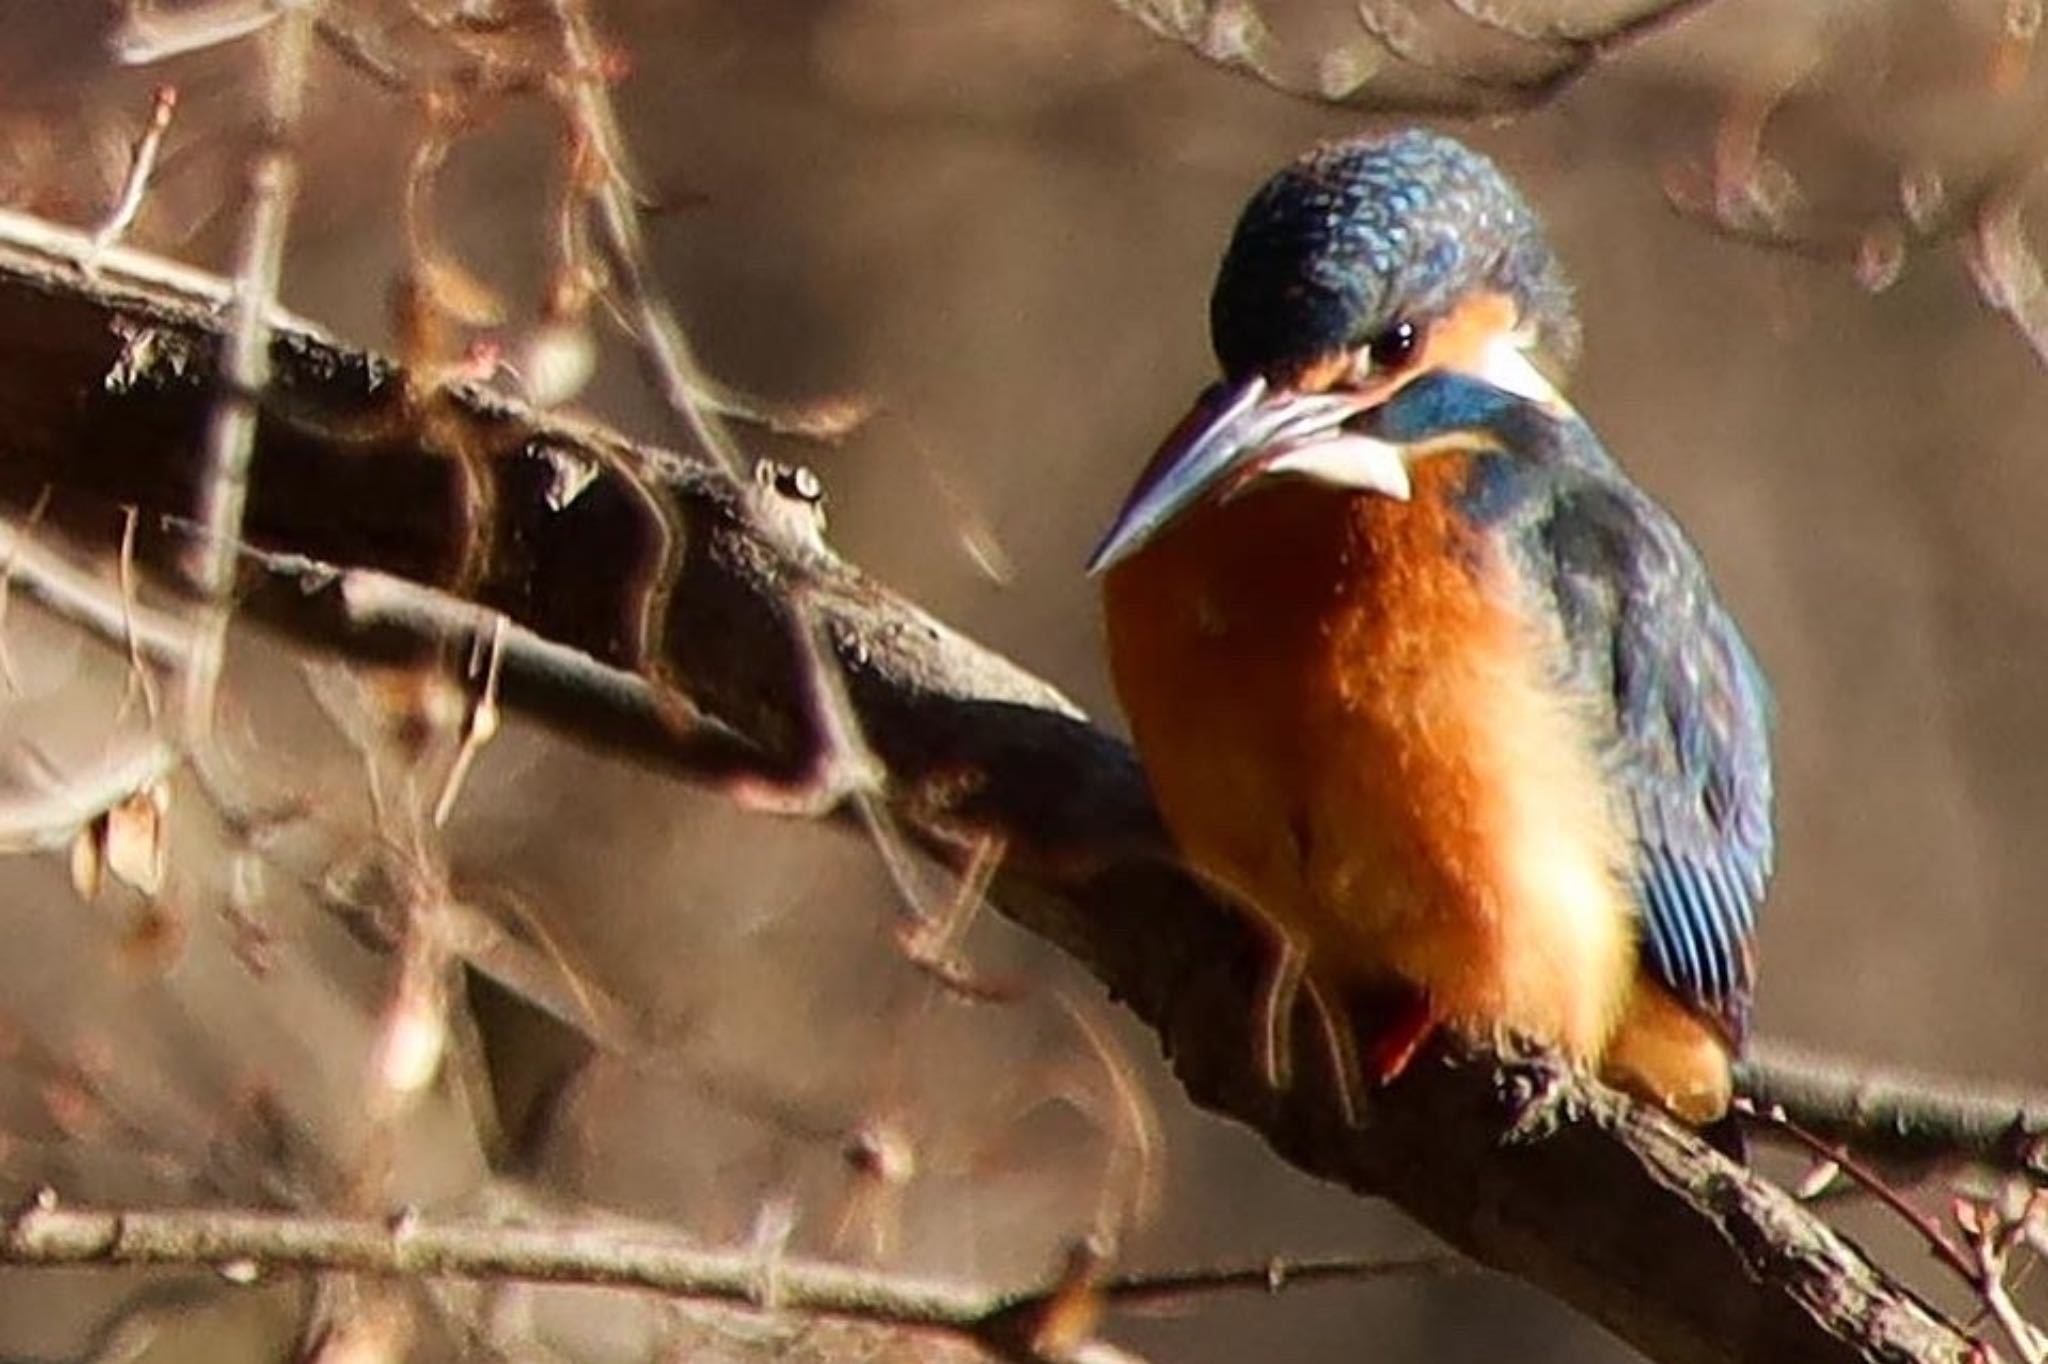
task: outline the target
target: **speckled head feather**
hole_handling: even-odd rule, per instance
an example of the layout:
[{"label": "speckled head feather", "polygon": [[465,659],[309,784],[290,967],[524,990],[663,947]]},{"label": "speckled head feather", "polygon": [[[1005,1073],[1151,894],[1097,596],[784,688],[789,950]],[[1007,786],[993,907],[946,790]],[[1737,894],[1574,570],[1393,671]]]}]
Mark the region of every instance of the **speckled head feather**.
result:
[{"label": "speckled head feather", "polygon": [[1425,321],[1476,289],[1491,289],[1515,299],[1545,358],[1566,367],[1577,354],[1578,330],[1568,284],[1532,209],[1491,161],[1447,136],[1419,129],[1326,144],[1275,175],[1254,195],[1237,224],[1211,299],[1212,343],[1226,374],[1234,379],[1258,373],[1280,380],[1325,356],[1363,343],[1396,320]]}]

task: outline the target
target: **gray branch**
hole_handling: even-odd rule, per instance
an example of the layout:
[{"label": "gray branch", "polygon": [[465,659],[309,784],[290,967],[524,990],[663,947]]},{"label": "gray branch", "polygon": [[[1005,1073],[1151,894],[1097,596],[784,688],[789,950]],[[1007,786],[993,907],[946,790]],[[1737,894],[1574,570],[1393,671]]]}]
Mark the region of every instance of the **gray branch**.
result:
[{"label": "gray branch", "polygon": [[503,1281],[636,1290],[768,1314],[833,1318],[869,1326],[942,1332],[975,1342],[1002,1358],[1039,1363],[1059,1357],[1061,1315],[1079,1294],[1095,1304],[1141,1304],[1233,1292],[1275,1293],[1316,1283],[1441,1276],[1466,1272],[1470,1264],[1450,1255],[1379,1259],[1280,1260],[1154,1275],[1094,1276],[1085,1255],[1044,1289],[991,1290],[796,1257],[712,1251],[655,1228],[615,1221],[457,1221],[406,1214],[383,1220],[228,1209],[114,1210],[67,1207],[46,1189],[0,1226],[0,1262],[19,1267],[205,1267],[241,1285],[280,1272],[346,1272],[375,1275]]},{"label": "gray branch", "polygon": [[[824,545],[805,479],[766,477],[748,486],[600,428],[539,416],[483,390],[440,392],[427,422],[393,367],[279,314],[239,557],[238,611],[310,646],[354,659],[431,658],[504,618],[501,701],[573,734],[764,803],[801,803],[826,745],[797,633],[814,623],[829,644],[898,820],[937,856],[1000,838],[1008,853],[991,895],[1004,914],[1067,950],[1156,1032],[1191,1097],[1256,1129],[1285,1160],[1359,1194],[1388,1198],[1471,1257],[1544,1287],[1664,1362],[1971,1359],[1973,1341],[1779,1188],[1726,1162],[1667,1120],[1534,1055],[1477,1055],[1437,1046],[1347,1127],[1325,1062],[1301,1026],[1292,1088],[1276,1093],[1262,1082],[1250,1037],[1269,952],[1259,933],[1172,864],[1133,756],[1046,685],[844,564]],[[142,509],[135,554],[166,592],[197,527],[204,425],[217,391],[225,288],[217,281],[114,248],[89,279],[77,265],[85,241],[26,218],[0,218],[0,505],[38,533],[104,556],[128,506]],[[489,519],[468,515],[463,466],[490,471]]]},{"label": "gray branch", "polygon": [[1779,1111],[1813,1137],[1842,1144],[1859,1156],[1909,1170],[1970,1163],[2041,1178],[2048,1173],[2048,1097],[2011,1087],[1888,1068],[1854,1065],[1807,1050],[1765,1042],[1738,1068],[1738,1088],[1761,1114]]}]

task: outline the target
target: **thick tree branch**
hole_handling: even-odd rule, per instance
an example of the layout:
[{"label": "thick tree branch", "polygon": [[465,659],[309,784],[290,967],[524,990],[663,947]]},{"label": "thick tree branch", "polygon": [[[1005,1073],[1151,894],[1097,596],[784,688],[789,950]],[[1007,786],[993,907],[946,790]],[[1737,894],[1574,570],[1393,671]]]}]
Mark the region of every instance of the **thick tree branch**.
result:
[{"label": "thick tree branch", "polygon": [[[499,697],[571,732],[769,801],[800,786],[823,739],[791,625],[805,612],[829,642],[898,817],[935,850],[998,834],[1011,850],[993,892],[1004,913],[1068,950],[1158,1032],[1191,1096],[1252,1126],[1299,1168],[1400,1205],[1464,1252],[1551,1290],[1663,1361],[1966,1360],[1972,1342],[1779,1189],[1725,1162],[1667,1121],[1536,1056],[1491,1057],[1432,1050],[1351,1129],[1342,1122],[1325,1061],[1304,1039],[1288,1093],[1262,1084],[1248,1025],[1269,967],[1261,935],[1170,863],[1133,757],[1035,678],[943,626],[830,554],[800,479],[767,477],[748,487],[600,429],[538,417],[486,392],[452,391],[432,425],[460,422],[463,449],[489,452],[491,519],[466,517],[456,459],[431,448],[392,368],[280,315],[245,522],[241,610],[313,646],[357,658],[418,658],[502,615],[513,626]],[[220,283],[119,250],[104,252],[92,280],[76,267],[85,240],[0,214],[0,505],[79,546],[109,546],[125,505],[143,509],[138,559],[164,574],[195,534],[201,439],[221,356]]]}]

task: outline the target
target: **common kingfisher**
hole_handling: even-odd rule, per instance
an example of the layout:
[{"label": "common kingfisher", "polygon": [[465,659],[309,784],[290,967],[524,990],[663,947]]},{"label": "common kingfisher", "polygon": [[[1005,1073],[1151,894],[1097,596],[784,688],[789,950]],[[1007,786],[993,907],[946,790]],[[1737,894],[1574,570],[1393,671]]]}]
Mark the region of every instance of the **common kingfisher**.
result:
[{"label": "common kingfisher", "polygon": [[1754,926],[1773,861],[1769,694],[1756,661],[1676,520],[1626,475],[1552,382],[1573,360],[1579,334],[1569,286],[1532,209],[1491,161],[1448,137],[1417,129],[1321,146],[1259,188],[1237,223],[1211,297],[1211,338],[1222,371],[1146,468],[1088,567],[1102,578],[1111,670],[1159,808],[1186,861],[1269,922],[1324,1000],[1394,1000],[1367,1012],[1351,1078],[1389,1082],[1439,1025],[1485,1043],[1520,1034],[1694,1124],[1724,1118],[1752,1004]]}]

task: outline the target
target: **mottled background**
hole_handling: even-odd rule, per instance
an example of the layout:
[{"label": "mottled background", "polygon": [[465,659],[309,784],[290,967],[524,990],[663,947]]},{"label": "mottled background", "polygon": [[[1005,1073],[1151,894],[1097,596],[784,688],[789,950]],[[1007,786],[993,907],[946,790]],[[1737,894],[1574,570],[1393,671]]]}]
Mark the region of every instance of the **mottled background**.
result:
[{"label": "mottled background", "polygon": [[[1984,305],[1955,243],[1914,247],[1893,287],[1872,294],[1845,263],[1739,243],[1672,209],[1767,108],[1766,147],[1799,186],[1795,220],[1824,235],[1897,216],[1901,175],[1964,205],[2039,148],[2042,92],[1998,2],[1723,0],[1535,111],[1503,124],[1452,122],[1524,183],[1577,277],[1588,345],[1571,391],[1619,454],[1692,530],[1778,688],[1782,868],[1762,929],[1764,1035],[1914,1067],[2048,1083],[2041,893],[2048,875],[2048,371],[2019,330]],[[749,435],[751,449],[813,464],[829,486],[837,546],[881,577],[1049,678],[1115,725],[1082,558],[1144,455],[1205,378],[1208,275],[1242,196],[1284,157],[1376,119],[1279,95],[1149,34],[1105,0],[616,0],[599,11],[632,65],[617,94],[647,184],[668,207],[649,228],[660,271],[713,372],[773,401],[856,395],[877,415],[837,448]],[[1424,1245],[1399,1215],[1315,1185],[1179,1097],[1144,1036],[1053,955],[991,919],[975,930],[975,966],[1029,986],[1021,1003],[972,1006],[941,997],[891,945],[897,900],[870,848],[840,833],[764,818],[517,726],[486,752],[445,841],[459,894],[503,916],[632,1010],[652,1044],[638,1060],[590,1059],[498,1003],[486,1012],[503,1086],[551,1092],[549,1121],[496,1159],[530,1194],[662,1220],[721,1244],[787,1217],[795,1249],[1028,1283],[1140,1183],[1091,1030],[1112,1035],[1157,1104],[1159,1205],[1125,1247],[1138,1267]],[[13,1063],[0,1091],[0,1183],[104,1200],[296,1200],[365,1162],[364,1070],[389,967],[312,903],[373,830],[359,759],[329,717],[347,684],[253,638],[237,646],[229,699],[262,780],[317,799],[318,816],[265,850],[258,971],[248,923],[219,912],[232,865],[207,817],[176,803],[171,889],[154,908],[112,889],[82,907],[58,858],[19,859],[0,870],[0,1012]],[[176,78],[185,96],[144,240],[218,263],[232,239],[248,57],[229,51],[142,73],[110,71],[97,6],[0,1],[0,192],[83,222],[97,213],[155,80]],[[1115,1335],[1161,1361],[1625,1357],[1599,1331],[1515,1283],[1477,1280],[1312,1289],[1271,1301],[1223,1299],[1116,1325]],[[385,288],[404,251],[394,224],[412,118],[330,64],[319,67],[285,298],[352,339],[390,345]],[[446,242],[521,310],[539,291],[560,128],[536,108],[458,145],[440,196]],[[85,751],[119,701],[120,670],[24,607],[7,621],[21,686],[0,707],[0,738]],[[492,1149],[445,1092],[399,1123],[383,1200],[472,1208]],[[101,1277],[0,1277],[0,1349],[70,1352],[106,1299]],[[653,1316],[555,1293],[532,1296],[542,1336],[577,1358],[644,1358]],[[275,1349],[290,1292],[234,1296],[182,1279],[165,1299],[250,1350]],[[841,1151],[862,1130],[915,1152],[916,1173],[893,1204],[850,1176]],[[619,349],[585,401],[631,430],[674,439]],[[234,1116],[258,1089],[277,1107],[296,1175],[282,1194]],[[1296,45],[1348,34],[1349,5],[1299,0],[1276,15]],[[1502,40],[1465,46],[1447,11],[1416,1],[1458,61],[1518,59]],[[1917,1273],[1923,1254],[1872,1214],[1846,1216]]]}]

